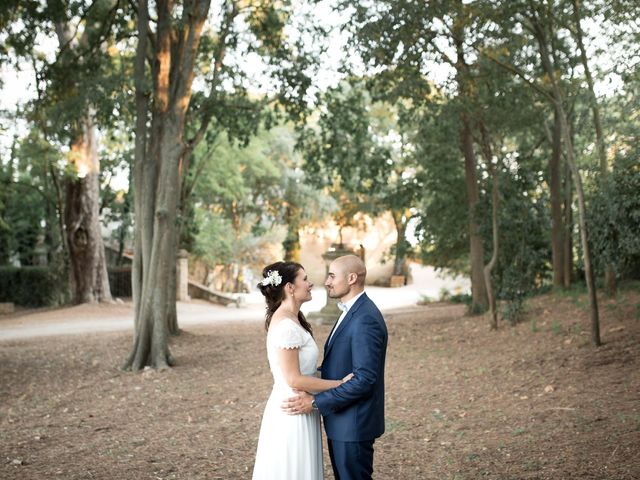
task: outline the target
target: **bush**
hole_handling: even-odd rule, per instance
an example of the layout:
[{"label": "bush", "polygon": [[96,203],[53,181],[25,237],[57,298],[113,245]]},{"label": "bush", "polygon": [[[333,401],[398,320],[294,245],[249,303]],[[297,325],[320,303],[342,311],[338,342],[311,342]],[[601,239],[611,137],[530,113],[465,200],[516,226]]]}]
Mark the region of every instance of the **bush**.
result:
[{"label": "bush", "polygon": [[640,278],[640,194],[640,152],[634,152],[625,157],[618,158],[610,175],[600,179],[594,192],[590,194],[588,214],[589,238],[595,265],[599,278],[608,265],[613,265],[619,277],[626,278]]},{"label": "bush", "polygon": [[512,325],[514,325],[520,321],[524,312],[525,308],[524,296],[519,296],[505,302],[500,309],[501,314],[503,319],[508,322]]},{"label": "bush", "polygon": [[461,294],[456,294],[450,295],[449,299],[448,300],[452,303],[460,304],[464,304],[470,307],[472,303],[472,297],[470,294],[460,293]]},{"label": "bush", "polygon": [[59,297],[61,284],[66,284],[66,282],[60,282],[56,275],[50,268],[44,267],[0,267],[0,302],[11,302],[17,305],[32,307],[50,306],[56,304]]}]

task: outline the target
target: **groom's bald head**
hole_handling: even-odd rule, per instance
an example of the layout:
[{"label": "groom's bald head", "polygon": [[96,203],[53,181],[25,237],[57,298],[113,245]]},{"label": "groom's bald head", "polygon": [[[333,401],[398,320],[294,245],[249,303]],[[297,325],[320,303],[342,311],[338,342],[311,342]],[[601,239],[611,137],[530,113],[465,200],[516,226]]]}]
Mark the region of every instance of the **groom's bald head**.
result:
[{"label": "groom's bald head", "polygon": [[366,267],[361,258],[355,255],[347,255],[336,258],[332,263],[331,267],[343,274],[347,276],[353,274],[357,275],[356,284],[360,287],[364,287],[367,272]]}]

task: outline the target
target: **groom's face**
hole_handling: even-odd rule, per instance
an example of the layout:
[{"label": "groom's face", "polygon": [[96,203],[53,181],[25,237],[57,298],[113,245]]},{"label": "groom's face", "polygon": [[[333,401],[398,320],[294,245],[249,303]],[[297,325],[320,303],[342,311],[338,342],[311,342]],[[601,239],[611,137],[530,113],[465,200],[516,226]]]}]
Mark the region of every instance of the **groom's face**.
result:
[{"label": "groom's face", "polygon": [[350,286],[348,280],[348,275],[340,265],[335,263],[330,264],[329,270],[325,284],[329,298],[341,298],[347,295],[350,291]]}]

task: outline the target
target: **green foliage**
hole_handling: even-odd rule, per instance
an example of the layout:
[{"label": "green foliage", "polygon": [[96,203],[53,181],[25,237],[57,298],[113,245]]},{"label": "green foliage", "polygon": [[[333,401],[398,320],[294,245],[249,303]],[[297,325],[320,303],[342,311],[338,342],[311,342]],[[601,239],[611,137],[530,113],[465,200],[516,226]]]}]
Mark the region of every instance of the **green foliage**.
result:
[{"label": "green foliage", "polygon": [[0,163],[0,182],[2,186],[0,193],[0,265],[6,265],[13,261],[17,261],[22,265],[34,265],[34,251],[39,236],[43,235],[49,251],[56,250],[60,244],[58,220],[55,208],[55,189],[50,176],[50,169],[59,158],[52,145],[43,138],[37,130],[33,130],[19,142],[15,142],[7,162]]},{"label": "green foliage", "polygon": [[500,311],[501,317],[506,321],[512,325],[513,325],[521,320],[525,308],[524,295],[514,295],[513,298],[504,303],[505,304],[501,306]]},{"label": "green foliage", "polygon": [[[356,80],[348,83],[344,82],[334,88],[329,89],[322,98],[322,108],[318,121],[317,129],[308,128],[302,132],[299,138],[299,146],[305,153],[305,168],[309,176],[309,180],[320,187],[328,187],[336,183],[349,192],[365,193],[363,187],[373,189],[383,184],[388,174],[388,164],[391,160],[391,152],[388,146],[378,141],[372,131],[381,122],[377,122],[371,110],[372,104],[370,96],[364,87],[364,83]],[[389,133],[387,128],[377,132],[379,136]]]},{"label": "green foliage", "polygon": [[[217,265],[239,265],[257,268],[277,257],[278,244],[285,243],[285,247],[294,248],[291,244],[294,234],[305,225],[320,221],[335,207],[327,197],[304,183],[305,177],[300,167],[301,160],[294,150],[293,130],[286,125],[269,130],[262,130],[245,146],[235,144],[225,138],[219,139],[214,145],[203,143],[196,149],[192,170],[200,171],[198,176],[187,180],[195,182],[191,203],[195,206],[191,232],[193,236],[194,254],[211,269]],[[284,222],[289,227],[286,233],[282,226]]]},{"label": "green foliage", "polygon": [[466,305],[470,308],[472,301],[471,295],[464,293],[458,293],[452,294],[448,289],[443,287],[439,293],[439,301],[446,302],[450,302],[456,304],[462,304]]},{"label": "green foliage", "polygon": [[233,254],[234,235],[229,221],[223,218],[218,214],[209,211],[201,210],[197,210],[195,222],[198,226],[198,232],[195,241],[193,254],[207,265],[212,267],[219,264],[224,264],[234,259]]},{"label": "green foliage", "polygon": [[[505,169],[500,172],[500,215],[499,220],[501,233],[498,264],[493,272],[493,281],[497,299],[504,301],[501,310],[503,318],[512,323],[518,322],[523,312],[525,298],[544,285],[549,275],[549,267],[548,260],[550,256],[548,199],[545,192],[536,192],[540,180],[520,164],[516,171]],[[487,244],[491,236],[490,219],[484,215],[480,227]],[[481,204],[480,208],[488,210],[490,206]],[[484,197],[483,202],[489,201]]]},{"label": "green foliage", "polygon": [[406,228],[414,213],[413,209],[422,189],[419,166],[416,162],[412,140],[415,128],[410,122],[404,121],[409,113],[401,102],[394,104],[382,101],[374,101],[367,89],[366,80],[352,78],[328,90],[321,98],[321,105],[317,126],[309,127],[301,132],[298,145],[305,153],[305,168],[309,175],[309,181],[316,186],[327,188],[342,207],[334,219],[342,226],[350,225],[356,211],[377,215],[389,211],[394,220],[398,236],[394,251],[394,274],[403,274],[405,258],[411,254],[411,249],[406,237]]},{"label": "green foliage", "polygon": [[614,265],[618,275],[640,279],[640,157],[636,150],[618,158],[610,175],[598,182],[596,191],[592,192],[589,201],[589,212],[590,240],[594,253],[595,263],[598,271],[603,272],[608,265]]},{"label": "green foliage", "polygon": [[468,273],[468,221],[464,177],[464,167],[457,141],[459,118],[454,108],[443,98],[434,97],[433,101],[426,105],[416,123],[420,126],[415,138],[416,158],[422,168],[421,178],[423,185],[422,197],[418,205],[416,235],[420,243],[420,254],[424,263],[439,268],[445,268],[456,273]]},{"label": "green foliage", "polygon": [[60,290],[61,281],[52,269],[45,267],[0,267],[0,302],[12,302],[18,305],[30,307],[38,307],[54,305],[59,302]]},{"label": "green foliage", "polygon": [[454,294],[449,297],[449,301],[452,303],[461,304],[467,305],[467,307],[470,307],[472,303],[472,299],[471,295],[462,293],[458,294]]}]

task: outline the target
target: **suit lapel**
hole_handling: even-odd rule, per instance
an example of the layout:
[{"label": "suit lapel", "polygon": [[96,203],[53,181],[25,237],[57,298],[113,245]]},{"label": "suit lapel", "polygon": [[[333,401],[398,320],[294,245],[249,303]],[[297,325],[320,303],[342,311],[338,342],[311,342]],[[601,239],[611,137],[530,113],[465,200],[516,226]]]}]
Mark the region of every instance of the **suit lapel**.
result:
[{"label": "suit lapel", "polygon": [[[337,337],[345,328],[347,324],[351,319],[356,312],[365,301],[368,298],[364,292],[349,310],[338,327],[331,330],[335,330],[332,337],[331,332],[325,344],[324,355],[326,357],[334,344]],[[329,342],[329,338],[332,340]]]}]

